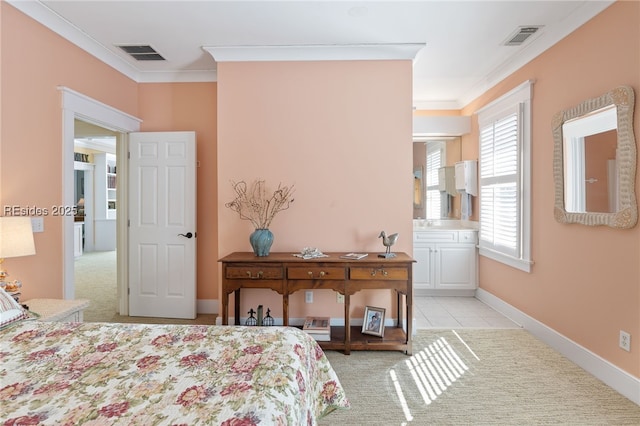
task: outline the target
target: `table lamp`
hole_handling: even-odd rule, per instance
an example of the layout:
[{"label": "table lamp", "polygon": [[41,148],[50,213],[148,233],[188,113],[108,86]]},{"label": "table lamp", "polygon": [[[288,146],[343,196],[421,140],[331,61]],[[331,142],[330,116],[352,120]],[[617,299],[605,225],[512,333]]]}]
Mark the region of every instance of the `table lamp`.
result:
[{"label": "table lamp", "polygon": [[32,255],[36,254],[34,241],[31,221],[30,217],[20,216],[5,216],[0,218],[0,287],[5,288],[7,284],[4,279],[9,275],[3,268],[2,264],[5,258],[18,257]]}]

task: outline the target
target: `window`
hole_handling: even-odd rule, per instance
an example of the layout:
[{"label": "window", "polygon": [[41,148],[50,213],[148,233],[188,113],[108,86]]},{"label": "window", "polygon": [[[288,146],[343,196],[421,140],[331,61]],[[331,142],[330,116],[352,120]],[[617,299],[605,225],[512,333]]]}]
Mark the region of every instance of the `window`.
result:
[{"label": "window", "polygon": [[528,81],[477,112],[480,131],[479,140],[480,231],[479,240],[479,254],[528,272],[532,263],[530,253],[530,186],[530,143],[532,82]]},{"label": "window", "polygon": [[439,188],[439,177],[438,170],[443,167],[446,156],[445,150],[446,144],[441,141],[428,141],[427,146],[426,171],[426,219],[441,219],[441,194]]}]

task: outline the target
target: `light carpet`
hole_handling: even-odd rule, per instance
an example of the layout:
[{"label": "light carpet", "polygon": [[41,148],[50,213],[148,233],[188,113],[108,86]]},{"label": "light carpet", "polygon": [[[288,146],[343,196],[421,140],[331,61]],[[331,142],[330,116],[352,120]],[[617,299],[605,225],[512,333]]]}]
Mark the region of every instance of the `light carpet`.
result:
[{"label": "light carpet", "polygon": [[323,419],[321,425],[543,425],[640,425],[640,407],[600,381],[524,330],[520,329],[464,329],[460,330],[419,330],[414,340],[412,357],[398,352],[353,352],[348,356],[336,351],[327,351],[327,355],[345,388],[352,405],[351,409],[333,412]]},{"label": "light carpet", "polygon": [[75,299],[90,299],[90,305],[83,313],[84,322],[150,323],[195,324],[215,324],[216,314],[199,314],[196,319],[192,320],[148,317],[136,317],[119,315],[117,297],[117,268],[116,251],[96,251],[94,252],[87,252],[75,259],[74,271],[75,285]]},{"label": "light carpet", "polygon": [[[456,330],[418,330],[414,340],[412,357],[397,351],[355,351],[348,356],[336,351],[326,352],[343,385],[352,404],[351,409],[333,412],[321,421],[321,426],[348,425],[629,425],[640,425],[640,407],[600,381],[524,330],[518,329],[460,329]],[[214,324],[216,315],[199,315],[196,320],[182,320],[119,316],[117,312],[115,252],[91,252],[76,259],[76,297],[92,300],[84,315],[85,321]]]}]

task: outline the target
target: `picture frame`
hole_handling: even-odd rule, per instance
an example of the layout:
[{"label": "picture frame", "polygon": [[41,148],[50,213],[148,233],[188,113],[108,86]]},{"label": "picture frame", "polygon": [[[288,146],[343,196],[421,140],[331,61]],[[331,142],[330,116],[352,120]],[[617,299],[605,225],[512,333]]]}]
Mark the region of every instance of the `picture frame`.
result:
[{"label": "picture frame", "polygon": [[380,337],[383,337],[384,333],[385,309],[371,306],[366,306],[364,316],[362,328],[362,334],[368,334]]}]

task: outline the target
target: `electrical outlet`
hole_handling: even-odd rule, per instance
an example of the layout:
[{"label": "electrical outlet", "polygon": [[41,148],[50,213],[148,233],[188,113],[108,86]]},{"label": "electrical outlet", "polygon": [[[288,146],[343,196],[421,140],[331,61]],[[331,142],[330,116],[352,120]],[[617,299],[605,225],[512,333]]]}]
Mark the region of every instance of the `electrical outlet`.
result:
[{"label": "electrical outlet", "polygon": [[620,330],[619,339],[619,347],[629,352],[630,350],[631,345],[630,341],[632,336],[628,333],[624,331]]},{"label": "electrical outlet", "polygon": [[305,294],[305,303],[313,303],[313,292],[311,291],[306,291]]},{"label": "electrical outlet", "polygon": [[342,304],[346,303],[345,302],[345,297],[344,295],[340,293],[336,293],[337,297],[337,303]]},{"label": "electrical outlet", "polygon": [[36,233],[40,232],[44,232],[44,226],[43,217],[42,217],[36,216],[38,217],[31,217],[32,228],[32,232]]}]

